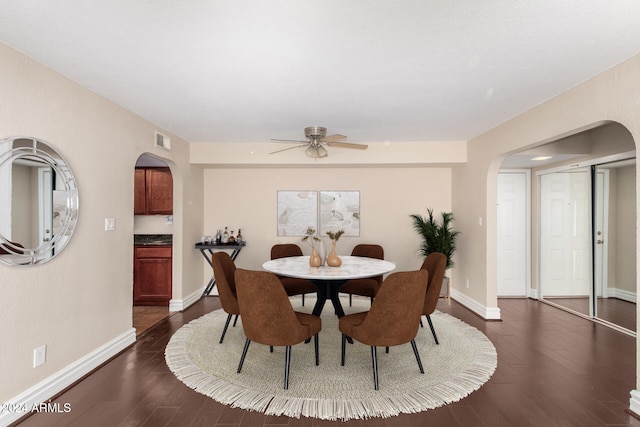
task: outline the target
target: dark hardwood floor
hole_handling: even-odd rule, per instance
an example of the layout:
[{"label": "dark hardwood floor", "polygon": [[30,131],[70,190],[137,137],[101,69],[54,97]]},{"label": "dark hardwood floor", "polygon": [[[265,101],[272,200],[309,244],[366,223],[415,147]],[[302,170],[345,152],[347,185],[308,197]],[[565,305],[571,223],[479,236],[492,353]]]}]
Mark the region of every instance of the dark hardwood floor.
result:
[{"label": "dark hardwood floor", "polygon": [[499,301],[503,321],[485,321],[455,302],[439,301],[438,309],[451,314],[476,327],[490,338],[498,351],[498,367],[492,378],[480,389],[458,402],[418,414],[408,414],[386,419],[354,420],[343,422],[266,416],[224,406],[186,387],[171,374],[164,361],[164,349],[173,332],[187,322],[221,306],[217,297],[206,297],[185,311],[167,318],[138,338],[138,342],[53,401],[72,406],[70,413],[37,413],[24,420],[20,427],[38,426],[199,426],[304,427],[355,426],[377,427],[468,426],[640,426],[640,422],[625,411],[629,406],[630,391],[635,388],[635,339],[629,336],[550,306],[530,299],[503,299]]}]

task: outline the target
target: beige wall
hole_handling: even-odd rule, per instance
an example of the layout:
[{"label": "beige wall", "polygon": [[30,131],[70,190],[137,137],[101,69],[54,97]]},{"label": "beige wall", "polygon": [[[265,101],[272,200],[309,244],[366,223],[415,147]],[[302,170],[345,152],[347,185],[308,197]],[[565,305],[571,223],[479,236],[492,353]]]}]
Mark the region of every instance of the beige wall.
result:
[{"label": "beige wall", "polygon": [[[262,263],[269,259],[271,246],[277,243],[291,242],[299,244],[307,256],[311,250],[297,237],[277,237],[277,190],[360,190],[361,237],[342,237],[338,243],[338,255],[349,255],[356,243],[377,243],[384,247],[386,259],[397,264],[397,270],[418,269],[422,261],[417,252],[421,241],[413,229],[409,215],[414,213],[425,215],[428,206],[438,212],[451,210],[451,169],[444,167],[393,167],[287,168],[260,168],[236,168],[235,169],[213,168],[205,170],[204,208],[206,213],[203,233],[213,235],[217,229],[228,226],[231,231],[240,228],[247,245],[236,260],[237,266],[252,269],[261,269]],[[211,276],[210,268],[202,261],[205,273]],[[329,240],[325,237],[326,248],[330,246]]]},{"label": "beige wall", "polygon": [[[202,221],[202,170],[188,164],[188,143],[173,135],[173,150],[168,152],[153,148],[155,126],[150,123],[83,88],[4,45],[0,45],[0,139],[15,136],[31,136],[50,143],[65,157],[77,178],[80,201],[78,228],[65,250],[48,263],[32,267],[11,267],[0,264],[0,325],[0,340],[3,349],[0,353],[0,403],[31,388],[115,339],[131,333],[133,258],[133,174],[136,158],[145,151],[167,159],[174,174],[177,194],[173,226],[183,234],[174,243],[174,299],[181,299],[198,290],[202,283],[201,263],[193,264],[192,242],[200,232]],[[34,348],[47,345],[47,363],[37,368],[32,366]],[[104,232],[104,217],[116,217],[117,231]]]}]

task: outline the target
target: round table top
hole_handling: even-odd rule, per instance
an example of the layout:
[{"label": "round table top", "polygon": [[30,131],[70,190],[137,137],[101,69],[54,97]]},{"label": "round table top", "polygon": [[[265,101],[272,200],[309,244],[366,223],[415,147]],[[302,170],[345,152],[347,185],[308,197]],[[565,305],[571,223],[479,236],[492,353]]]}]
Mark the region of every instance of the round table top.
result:
[{"label": "round table top", "polygon": [[341,280],[363,278],[376,276],[390,272],[396,268],[395,264],[387,261],[373,258],[353,256],[341,256],[342,264],[340,267],[330,267],[328,266],[314,267],[309,266],[309,256],[298,256],[294,257],[288,257],[271,260],[264,263],[263,268],[270,272],[283,276],[308,279],[323,280]]}]

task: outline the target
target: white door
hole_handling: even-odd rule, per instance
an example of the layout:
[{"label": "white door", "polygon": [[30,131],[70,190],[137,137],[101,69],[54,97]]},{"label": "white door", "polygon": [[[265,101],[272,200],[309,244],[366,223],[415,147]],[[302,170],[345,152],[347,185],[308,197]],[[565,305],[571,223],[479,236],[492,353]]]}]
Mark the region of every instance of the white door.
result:
[{"label": "white door", "polygon": [[498,173],[498,207],[497,211],[498,239],[498,273],[497,296],[526,296],[528,284],[528,214],[528,189],[529,181],[526,171],[510,171]]},{"label": "white door", "polygon": [[569,172],[557,172],[541,176],[540,184],[540,291],[544,297],[556,296],[571,297],[590,295],[591,271],[590,264],[590,176],[589,169]]}]

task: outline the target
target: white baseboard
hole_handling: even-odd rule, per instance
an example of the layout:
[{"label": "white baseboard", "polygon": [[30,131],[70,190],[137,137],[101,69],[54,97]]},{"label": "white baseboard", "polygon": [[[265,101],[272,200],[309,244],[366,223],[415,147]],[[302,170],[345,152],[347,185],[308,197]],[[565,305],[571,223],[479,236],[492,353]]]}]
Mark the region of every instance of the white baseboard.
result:
[{"label": "white baseboard", "polygon": [[616,298],[627,302],[636,303],[637,298],[637,294],[633,292],[626,291],[621,289],[613,288],[607,288],[607,296],[612,298]]},{"label": "white baseboard", "polygon": [[[102,364],[125,349],[136,341],[136,331],[134,327],[126,332],[66,367],[17,396],[4,403],[4,410],[0,412],[0,425],[5,426],[16,421],[41,404],[56,395],[93,370],[97,368]],[[50,406],[41,410],[62,411],[65,407]]]},{"label": "white baseboard", "polygon": [[464,306],[477,314],[481,317],[487,320],[500,320],[501,318],[500,309],[497,307],[487,307],[470,298],[453,288],[451,290],[451,298],[455,300]]},{"label": "white baseboard", "polygon": [[631,395],[630,402],[629,410],[638,416],[640,416],[640,392],[637,390],[631,390],[630,395]]},{"label": "white baseboard", "polygon": [[198,301],[201,297],[201,296],[204,291],[204,287],[199,290],[191,294],[184,299],[171,299],[169,303],[169,311],[172,312],[184,311],[187,308]]}]

